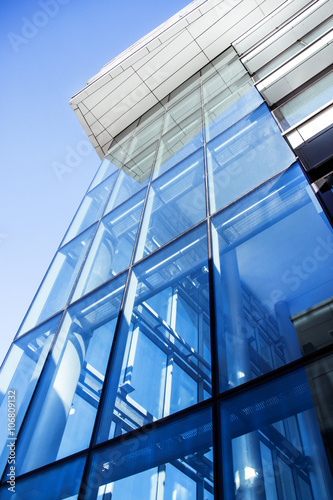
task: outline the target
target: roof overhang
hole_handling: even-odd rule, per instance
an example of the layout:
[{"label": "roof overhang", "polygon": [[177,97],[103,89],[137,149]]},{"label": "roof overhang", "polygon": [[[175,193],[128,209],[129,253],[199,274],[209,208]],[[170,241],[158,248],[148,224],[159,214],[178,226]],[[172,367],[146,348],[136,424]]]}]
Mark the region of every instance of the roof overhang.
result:
[{"label": "roof overhang", "polygon": [[101,159],[106,154],[114,137],[211,60],[226,49],[236,40],[242,37],[243,43],[242,52],[260,41],[277,26],[311,2],[306,0],[196,0],[107,64],[97,75],[87,82],[86,87],[75,95],[70,102],[71,106]]}]

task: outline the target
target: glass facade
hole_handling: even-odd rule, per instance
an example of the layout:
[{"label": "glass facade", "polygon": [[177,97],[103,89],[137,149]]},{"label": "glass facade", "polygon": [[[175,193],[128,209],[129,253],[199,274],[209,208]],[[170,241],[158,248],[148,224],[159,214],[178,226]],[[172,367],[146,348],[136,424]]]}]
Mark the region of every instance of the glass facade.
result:
[{"label": "glass facade", "polygon": [[1,498],[107,500],[214,500],[332,500],[332,349],[333,231],[291,149],[287,145],[273,116],[232,47],[202,69],[115,138],[69,228],[23,322],[2,369],[0,383],[3,402],[0,410],[6,415],[9,391],[17,391],[15,442],[16,493],[9,492],[11,448],[6,428],[1,432]]}]

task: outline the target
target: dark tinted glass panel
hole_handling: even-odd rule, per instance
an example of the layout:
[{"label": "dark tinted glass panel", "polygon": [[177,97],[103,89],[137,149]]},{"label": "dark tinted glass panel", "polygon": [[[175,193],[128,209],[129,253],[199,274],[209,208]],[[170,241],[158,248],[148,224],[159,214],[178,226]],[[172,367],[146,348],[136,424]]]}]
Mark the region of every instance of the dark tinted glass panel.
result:
[{"label": "dark tinted glass panel", "polygon": [[98,440],[102,441],[131,430],[194,404],[208,397],[211,392],[210,371],[210,355],[208,273],[206,224],[184,236],[144,261],[133,270],[120,330],[117,336],[111,375],[108,385]]},{"label": "dark tinted glass panel", "polygon": [[112,500],[129,500],[157,498],[167,500],[179,498],[192,500],[211,499],[213,494],[212,432],[211,411],[207,409],[142,433],[130,439],[125,439],[94,454],[85,492],[84,499],[93,499],[106,498],[112,494]]},{"label": "dark tinted glass panel", "polygon": [[295,328],[301,349],[302,354],[306,355],[330,344],[333,342],[333,298],[321,302],[291,317],[291,320]]},{"label": "dark tinted glass panel", "polygon": [[[276,379],[229,400],[221,404],[221,427],[223,447],[222,455],[224,494],[227,499],[249,498],[277,500],[319,500],[332,498],[333,484],[329,463],[329,455],[332,448],[332,437],[332,412],[325,421],[321,413],[322,409],[332,410],[330,403],[333,399],[332,388],[332,358],[312,364],[307,370],[300,370]],[[318,416],[324,426],[318,424]]]},{"label": "dark tinted glass panel", "polygon": [[11,484],[4,485],[0,490],[1,499],[8,500],[59,500],[77,500],[85,462],[85,458],[81,458],[74,461],[65,463],[60,466],[56,466],[50,469],[35,474],[23,479],[16,479],[14,491],[9,489]]}]

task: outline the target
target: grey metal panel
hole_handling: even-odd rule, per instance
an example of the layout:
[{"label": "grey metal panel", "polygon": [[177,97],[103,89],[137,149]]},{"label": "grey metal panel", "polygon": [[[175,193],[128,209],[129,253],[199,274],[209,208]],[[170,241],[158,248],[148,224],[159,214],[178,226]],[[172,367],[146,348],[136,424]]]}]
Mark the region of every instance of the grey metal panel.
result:
[{"label": "grey metal panel", "polygon": [[327,18],[333,14],[333,0],[327,0],[327,2],[323,4],[307,17],[297,24],[293,23],[290,28],[286,33],[280,35],[276,40],[272,41],[264,48],[250,59],[246,57],[242,60],[251,73],[253,73],[284,51],[293,44],[302,39],[305,35],[327,19]]},{"label": "grey metal panel", "polygon": [[288,0],[283,2],[279,1],[272,2],[271,6],[275,5],[275,11],[270,15],[268,19],[259,23],[251,30],[246,34],[238,39],[233,44],[238,53],[242,55],[250,50],[269,35],[275,31],[280,26],[302,9],[308,5],[310,5],[314,2],[303,0]]},{"label": "grey metal panel", "polygon": [[332,51],[333,44],[331,42],[309,58],[304,61],[284,76],[278,79],[271,84],[265,85],[265,79],[258,87],[260,91],[269,104],[274,104],[309,80],[323,70],[332,64],[333,60],[333,49]]}]

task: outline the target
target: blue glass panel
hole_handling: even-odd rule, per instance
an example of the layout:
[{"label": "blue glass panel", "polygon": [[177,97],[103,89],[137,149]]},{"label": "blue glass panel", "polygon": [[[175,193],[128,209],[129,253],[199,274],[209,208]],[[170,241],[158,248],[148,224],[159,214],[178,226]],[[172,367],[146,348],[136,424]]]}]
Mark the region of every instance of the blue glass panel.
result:
[{"label": "blue glass panel", "polygon": [[203,150],[201,149],[151,183],[136,255],[136,261],[163,245],[206,217]]},{"label": "blue glass panel", "polygon": [[200,108],[200,110],[193,112],[185,121],[178,124],[168,132],[163,135],[160,142],[158,152],[154,169],[153,178],[156,178],[161,175],[175,165],[183,160],[203,145],[202,122],[202,113]]},{"label": "blue glass panel", "polygon": [[128,199],[148,184],[148,177],[144,180],[137,180],[130,175],[122,171],[121,171],[113,189],[112,193],[105,212],[106,214]]},{"label": "blue glass panel", "polygon": [[118,171],[118,169],[116,165],[110,161],[110,157],[106,156],[102,162],[89,189],[90,190],[94,189],[94,188],[112,174]]},{"label": "blue glass panel", "polygon": [[128,500],[156,498],[167,499],[201,500],[204,489],[213,495],[213,468],[211,448],[212,444],[212,420],[210,408],[171,422],[146,431],[131,438],[119,441],[94,453],[91,468],[88,474],[88,479],[84,499],[89,500],[105,498],[112,493],[112,500]]},{"label": "blue glass panel", "polygon": [[185,474],[176,467],[168,463],[165,468],[165,481],[164,498],[184,498],[187,500],[195,500],[197,497],[197,484],[195,480]]},{"label": "blue glass panel", "polygon": [[145,197],[146,191],[145,188],[109,214],[103,218],[97,231],[95,237],[78,282],[72,300],[75,300],[97,287],[122,271],[129,266],[132,254]]},{"label": "blue glass panel", "polygon": [[[229,95],[222,102],[218,101],[218,106],[212,106],[211,102],[204,107],[209,109],[205,112],[205,124],[207,124],[205,128],[206,140],[209,141],[226,130],[253,111],[263,103],[263,100],[259,93],[255,88],[251,88],[251,84],[247,83],[245,87],[240,89],[236,92]],[[214,110],[210,109],[211,106]]]},{"label": "blue glass panel", "polygon": [[[0,470],[2,471],[8,458],[9,450],[6,445],[8,444],[7,438],[12,437],[16,437],[20,429],[23,419],[47,356],[62,315],[58,315],[31,332],[23,336],[13,343],[1,368],[0,379],[0,420],[7,423],[8,411],[8,395],[11,395],[10,401],[14,404],[15,425],[8,429],[7,425],[0,426]],[[11,431],[10,436],[7,431]]]},{"label": "blue glass panel", "polygon": [[20,335],[51,316],[60,310],[65,307],[82,264],[96,227],[94,225],[65,245],[58,251],[50,266],[26,316],[19,330]]},{"label": "blue glass panel", "polygon": [[64,238],[63,244],[68,242],[99,219],[102,214],[109,195],[112,189],[118,174],[116,171],[114,174],[110,176],[102,183],[88,193],[84,198]]},{"label": "blue glass panel", "polygon": [[[306,370],[302,369],[280,377],[245,392],[222,403],[220,408],[221,417],[223,480],[224,497],[233,500],[240,498],[264,498],[272,500],[328,500],[332,499],[333,483],[327,455],[330,451],[328,446],[325,453],[324,444],[327,438],[318,422],[322,416],[322,410],[332,398],[332,386],[329,380],[332,376],[332,359],[325,359],[310,365]],[[291,417],[297,424],[302,444],[300,449],[298,438],[294,436],[288,427]],[[332,431],[332,419],[330,415],[329,425]],[[319,382],[318,374],[324,375]],[[327,389],[323,391],[323,383]],[[329,373],[326,369],[330,365]]]},{"label": "blue glass panel", "polygon": [[199,399],[198,392],[198,385],[196,380],[189,374],[176,362],[174,362],[172,368],[172,380],[173,384],[170,403],[170,414],[174,413],[197,403]]},{"label": "blue glass panel", "polygon": [[278,500],[277,492],[277,488],[275,478],[274,465],[274,461],[271,448],[265,444],[262,440],[259,444],[260,448],[261,459],[262,465],[262,473],[266,495],[270,500]]},{"label": "blue glass panel", "polygon": [[253,88],[253,84],[250,77],[234,49],[230,48],[215,59],[202,70],[202,82],[206,140],[210,140],[217,135],[221,133],[259,106],[263,101],[258,91]]},{"label": "blue glass panel", "polygon": [[120,168],[122,166],[126,156],[127,152],[132,141],[133,134],[136,128],[138,122],[137,120],[134,122],[122,132],[116,136],[112,143],[110,148],[97,173],[90,187],[90,190]]},{"label": "blue glass panel", "polygon": [[274,110],[274,114],[279,121],[282,128],[285,130],[295,125],[302,120],[324,106],[332,100],[333,92],[333,70],[327,74],[282,105]]},{"label": "blue glass panel", "polygon": [[125,158],[122,170],[140,184],[149,178],[151,172],[155,157],[164,117],[165,111],[165,100],[161,103],[159,103],[152,108],[141,117]]},{"label": "blue glass panel", "polygon": [[103,498],[103,499],[107,498],[112,493],[112,500],[138,500],[138,493],[141,498],[148,498],[146,499],[154,498],[153,494],[157,492],[157,469],[155,468],[141,472],[135,475],[123,478],[114,483],[110,483],[102,485],[98,488],[98,499]]},{"label": "blue glass panel", "polygon": [[87,448],[89,445],[110,352],[127,274],[117,278],[76,304],[69,308],[55,344],[48,359],[25,423],[18,441],[16,467],[18,473],[23,473]]},{"label": "blue glass panel", "polygon": [[207,144],[207,153],[209,180],[210,206],[211,213],[225,206],[271,177],[291,164],[294,160],[294,156],[284,140],[267,106],[264,104]]},{"label": "blue glass panel", "polygon": [[163,128],[163,132],[159,146],[158,153],[156,158],[153,177],[157,177],[201,147],[203,143],[202,124],[201,95],[200,86],[200,75],[196,74],[177,89],[171,93]]},{"label": "blue glass panel", "polygon": [[[314,317],[308,309],[316,306],[317,314],[322,302],[331,297],[333,286],[333,277],[329,270],[333,268],[333,234],[299,166],[295,165],[229,207],[213,218],[212,230],[214,258],[215,298],[217,303],[218,347],[220,370],[220,389],[225,390],[271,370],[301,356],[301,348],[305,353],[307,343],[312,342],[319,347],[333,341],[329,334],[330,325],[322,334],[321,341],[317,341],[315,331],[311,334],[311,323]],[[297,337],[293,322],[298,323]]]},{"label": "blue glass panel", "polygon": [[210,347],[208,286],[208,266],[206,228],[204,224],[143,261],[133,269],[126,301],[115,345],[114,357],[112,361],[112,373],[108,382],[106,398],[101,419],[98,441],[102,441],[133,429],[194,404],[208,397],[211,393],[210,370]]},{"label": "blue glass panel", "polygon": [[21,479],[17,477],[14,490],[9,490],[10,484],[2,486],[0,493],[1,499],[6,500],[46,500],[77,500],[85,462],[85,457],[73,461],[65,463]]}]

